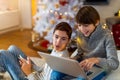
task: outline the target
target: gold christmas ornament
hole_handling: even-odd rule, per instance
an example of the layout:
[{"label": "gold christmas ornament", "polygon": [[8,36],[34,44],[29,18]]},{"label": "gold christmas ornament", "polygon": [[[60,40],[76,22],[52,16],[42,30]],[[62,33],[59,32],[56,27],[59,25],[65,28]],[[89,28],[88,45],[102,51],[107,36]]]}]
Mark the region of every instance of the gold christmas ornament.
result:
[{"label": "gold christmas ornament", "polygon": [[55,8],[59,8],[60,7],[59,3],[56,3],[55,6]]},{"label": "gold christmas ornament", "polygon": [[40,38],[40,34],[34,31],[30,32],[32,33],[32,42],[35,42],[39,40]]},{"label": "gold christmas ornament", "polygon": [[74,6],[73,5],[72,10],[76,12],[80,9],[78,9],[78,5]]},{"label": "gold christmas ornament", "polygon": [[66,15],[62,15],[62,19],[67,19],[67,16]]},{"label": "gold christmas ornament", "polygon": [[42,9],[45,9],[43,10],[47,9],[47,5],[45,4],[41,4]]},{"label": "gold christmas ornament", "polygon": [[55,20],[52,19],[48,22],[53,25],[54,23],[55,25]]}]

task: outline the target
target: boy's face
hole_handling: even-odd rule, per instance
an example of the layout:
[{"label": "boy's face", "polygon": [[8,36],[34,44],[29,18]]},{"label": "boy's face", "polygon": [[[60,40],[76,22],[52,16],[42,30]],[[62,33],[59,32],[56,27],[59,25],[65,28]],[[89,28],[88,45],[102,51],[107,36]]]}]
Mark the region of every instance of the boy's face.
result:
[{"label": "boy's face", "polygon": [[53,46],[55,50],[59,52],[60,51],[64,50],[69,42],[69,40],[68,36],[65,31],[57,30],[56,30],[53,35]]},{"label": "boy's face", "polygon": [[95,25],[93,24],[78,24],[78,28],[81,33],[86,37],[89,37],[95,29]]}]

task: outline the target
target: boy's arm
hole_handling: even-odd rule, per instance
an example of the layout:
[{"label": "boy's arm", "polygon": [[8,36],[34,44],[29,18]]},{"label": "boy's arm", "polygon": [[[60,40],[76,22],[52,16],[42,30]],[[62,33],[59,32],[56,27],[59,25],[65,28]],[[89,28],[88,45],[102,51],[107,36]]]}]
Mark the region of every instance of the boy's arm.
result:
[{"label": "boy's arm", "polygon": [[69,57],[76,60],[79,62],[83,60],[83,54],[78,51],[78,49],[77,49],[72,53],[73,54]]}]

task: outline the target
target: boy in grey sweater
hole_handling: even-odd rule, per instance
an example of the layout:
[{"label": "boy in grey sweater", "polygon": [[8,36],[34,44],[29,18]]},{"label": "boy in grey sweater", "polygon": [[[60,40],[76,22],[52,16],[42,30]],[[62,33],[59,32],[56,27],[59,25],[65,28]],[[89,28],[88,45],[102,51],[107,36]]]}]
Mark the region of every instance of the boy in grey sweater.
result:
[{"label": "boy in grey sweater", "polygon": [[82,55],[83,60],[80,62],[80,66],[81,66],[86,70],[88,70],[92,68],[95,64],[100,66],[106,70],[107,71],[114,70],[118,68],[119,63],[117,55],[116,48],[113,37],[114,36],[110,33],[112,32],[100,24],[100,18],[98,13],[93,7],[89,6],[84,6],[84,7],[80,9],[76,16],[76,20],[78,24],[78,28],[79,32],[77,40],[78,44],[78,54],[76,55],[76,59],[80,59],[78,58]]}]

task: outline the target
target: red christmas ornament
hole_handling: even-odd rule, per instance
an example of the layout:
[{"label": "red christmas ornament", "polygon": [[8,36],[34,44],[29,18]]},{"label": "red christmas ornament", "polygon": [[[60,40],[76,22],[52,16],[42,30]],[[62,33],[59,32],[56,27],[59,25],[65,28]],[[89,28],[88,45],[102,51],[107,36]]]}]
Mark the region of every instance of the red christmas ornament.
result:
[{"label": "red christmas ornament", "polygon": [[62,16],[60,15],[59,14],[58,19],[62,19]]},{"label": "red christmas ornament", "polygon": [[49,44],[49,41],[45,40],[41,42],[40,46],[41,46],[47,49],[47,45]]},{"label": "red christmas ornament", "polygon": [[59,4],[63,6],[66,6],[64,5],[68,4],[68,0],[59,0]]}]

